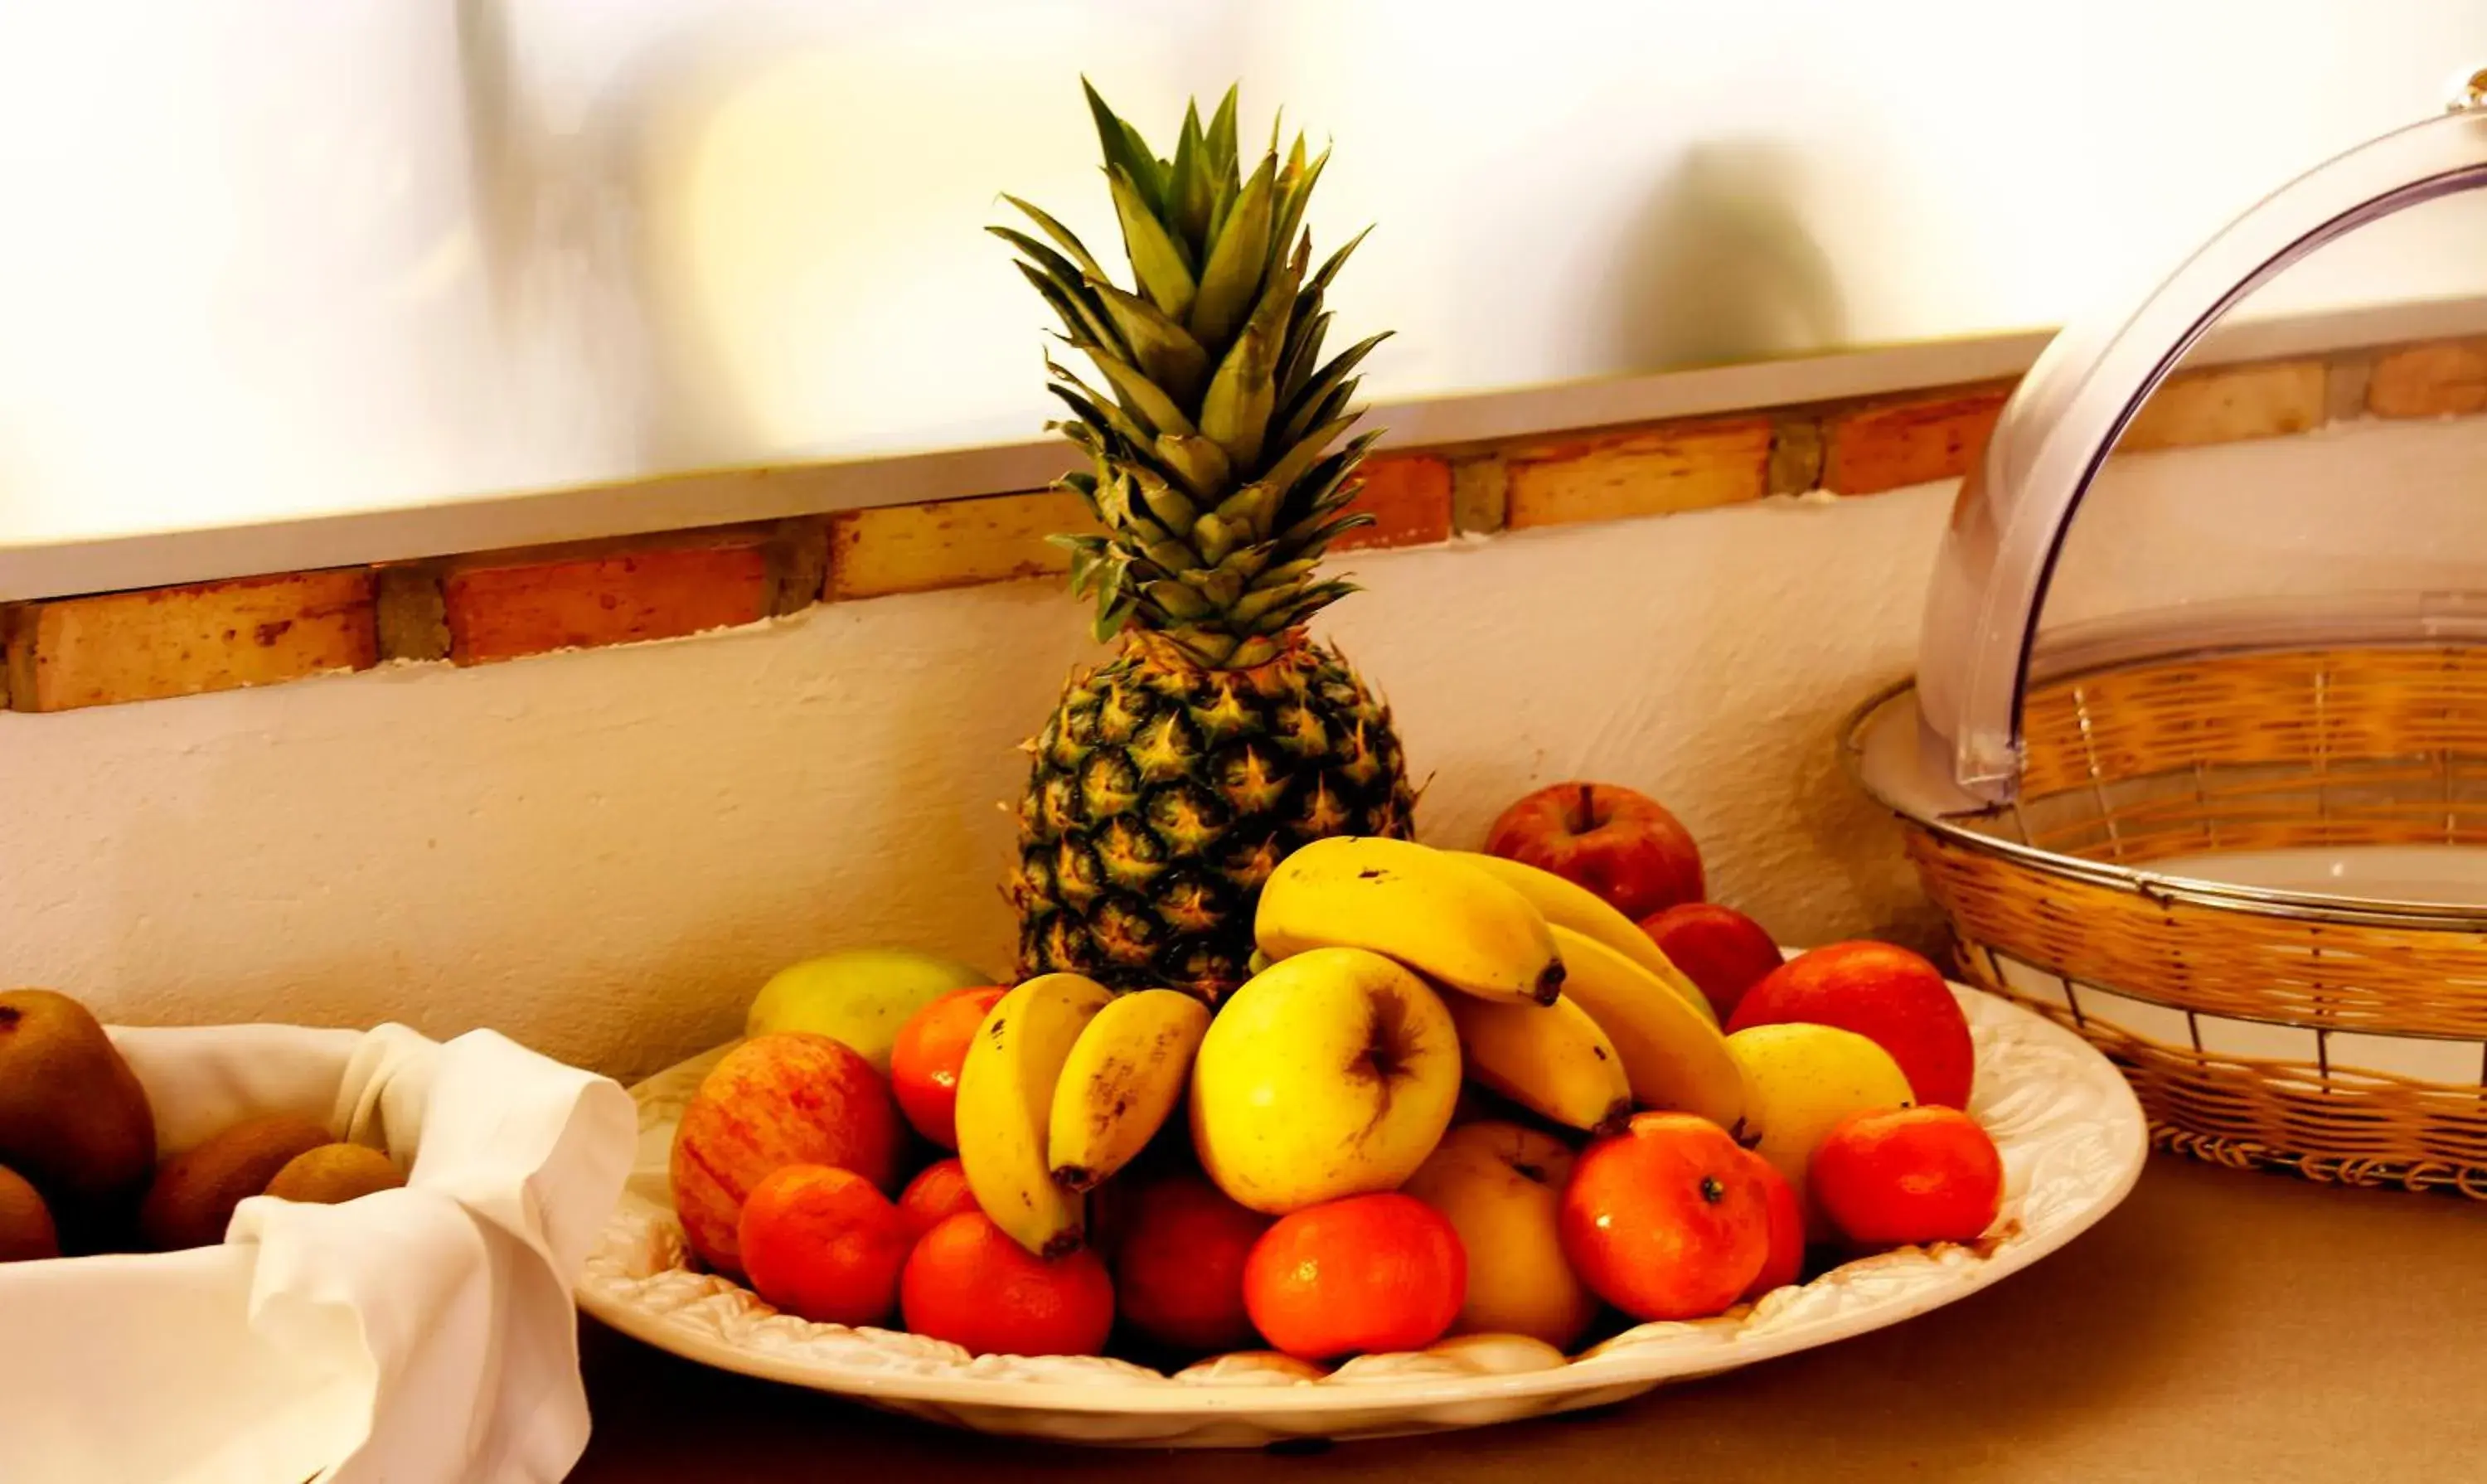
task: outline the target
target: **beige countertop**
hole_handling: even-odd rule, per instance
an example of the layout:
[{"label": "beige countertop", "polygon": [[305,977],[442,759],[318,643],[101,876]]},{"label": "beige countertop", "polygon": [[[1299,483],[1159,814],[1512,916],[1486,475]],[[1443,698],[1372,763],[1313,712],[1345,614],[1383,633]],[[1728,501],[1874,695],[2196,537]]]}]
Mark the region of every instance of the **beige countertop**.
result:
[{"label": "beige countertop", "polygon": [[996,1478],[1161,1479],[1172,1464],[1183,1477],[1547,1481],[1736,1480],[2262,1481],[2463,1480],[2487,1477],[2487,1203],[2318,1186],[2157,1156],[2128,1203],[2061,1253],[1967,1301],[1889,1330],[1585,1414],[1478,1431],[1337,1445],[1310,1456],[1078,1450],[954,1432],[678,1360],[587,1323],[583,1346],[597,1435],[573,1478],[581,1484],[707,1479],[992,1484]]}]

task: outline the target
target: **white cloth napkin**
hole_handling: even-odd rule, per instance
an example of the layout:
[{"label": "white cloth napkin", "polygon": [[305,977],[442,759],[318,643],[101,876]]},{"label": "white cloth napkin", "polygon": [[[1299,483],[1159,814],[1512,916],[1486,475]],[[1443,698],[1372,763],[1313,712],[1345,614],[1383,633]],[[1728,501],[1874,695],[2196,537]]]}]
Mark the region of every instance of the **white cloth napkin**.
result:
[{"label": "white cloth napkin", "polygon": [[636,1144],[635,1107],[618,1084],[544,1058],[489,1030],[437,1044],[394,1024],[368,1033],[251,1025],[189,1029],[114,1028],[112,1035],[151,1095],[162,1154],[178,1153],[244,1117],[285,1110],[325,1120],[339,1135],[384,1149],[408,1172],[408,1186],[334,1207],[256,1197],[242,1203],[221,1246],[166,1254],[0,1265],[0,1480],[110,1484],[553,1484],[576,1462],[589,1431],[570,1293],[588,1247],[619,1193]]}]

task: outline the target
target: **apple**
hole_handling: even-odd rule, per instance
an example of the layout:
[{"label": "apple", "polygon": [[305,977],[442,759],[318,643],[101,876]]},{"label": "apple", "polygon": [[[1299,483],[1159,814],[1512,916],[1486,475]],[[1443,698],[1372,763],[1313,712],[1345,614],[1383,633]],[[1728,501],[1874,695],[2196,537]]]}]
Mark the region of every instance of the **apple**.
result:
[{"label": "apple", "polygon": [[1816,1023],[1784,1023],[1750,1027],[1729,1034],[1725,1044],[1746,1078],[1747,1105],[1764,1134],[1753,1151],[1769,1162],[1794,1189],[1804,1211],[1807,1235],[1817,1242],[1830,1238],[1832,1230],[1809,1192],[1808,1168],[1814,1152],[1830,1130],[1853,1113],[1911,1106],[1915,1101],[1906,1077],[1886,1050],[1860,1034]]},{"label": "apple", "polygon": [[1782,965],[1784,956],[1772,937],[1749,917],[1723,905],[1704,902],[1679,903],[1642,921],[1639,925],[1665,957],[1703,992],[1722,1024],[1732,1017],[1746,993]]},{"label": "apple", "polygon": [[1579,1342],[1598,1313],[1600,1300],[1572,1270],[1562,1250],[1559,1223],[1560,1197],[1572,1174],[1575,1156],[1569,1145],[1548,1134],[1505,1121],[1480,1121],[1456,1126],[1401,1190],[1433,1207],[1453,1224],[1468,1256],[1467,1295],[1451,1332],[1517,1333],[1533,1337],[1567,1352]]},{"label": "apple", "polygon": [[782,1031],[804,1031],[834,1037],[861,1054],[877,1071],[888,1073],[891,1049],[902,1027],[918,1009],[951,991],[993,984],[990,975],[955,961],[905,948],[844,949],[784,967],[764,984],[747,1012],[745,1035],[755,1037]]},{"label": "apple", "polygon": [[1893,944],[1853,940],[1813,949],[1776,967],[1744,995],[1728,1024],[1730,1032],[1749,1026],[1801,1022],[1836,1026],[1864,1036],[1886,1050],[1908,1078],[1916,1102],[1966,1108],[1974,1077],[1974,1050],[1966,1017],[1938,968],[1923,957]]},{"label": "apple", "polygon": [[1195,1053],[1188,1118],[1202,1169],[1229,1197],[1253,1210],[1278,1216],[1343,1196],[1396,1190],[1435,1149],[1449,1122],[1460,1090],[1462,1060],[1452,1018],[1433,990],[1415,974],[1385,957],[1361,949],[1330,946],[1289,957],[1245,983],[1225,1000]]},{"label": "apple", "polygon": [[1802,1207],[1795,1190],[1774,1165],[1757,1154],[1747,1150],[1746,1158],[1765,1188],[1768,1219],[1769,1254],[1764,1266],[1743,1297],[1755,1301],[1778,1288],[1801,1282],[1807,1243]]},{"label": "apple", "polygon": [[683,1112],[671,1152],[670,1174],[676,1208],[691,1248],[712,1270],[741,1274],[738,1230],[744,1202],[761,1181],[787,1164],[824,1164],[853,1172],[886,1194],[894,1190],[906,1133],[886,1082],[861,1055],[829,1036],[779,1031],[736,1046],[706,1077]]},{"label": "apple", "polygon": [[1251,1344],[1255,1336],[1244,1299],[1244,1273],[1248,1254],[1272,1218],[1243,1207],[1195,1174],[1176,1174],[1144,1185],[1133,1198],[1111,1262],[1119,1317],[1136,1332],[1159,1344],[1196,1353],[1230,1351]]},{"label": "apple", "polygon": [[1581,1153],[1561,1197],[1559,1220],[1563,1252],[1585,1283],[1626,1314],[1643,1322],[1701,1319],[1724,1312],[1742,1298],[1765,1267],[1771,1251],[1768,1192],[1749,1157],[1719,1126],[1686,1112],[1645,1112],[1635,1116],[1623,1134],[1595,1141]]},{"label": "apple", "polygon": [[1636,922],[1682,902],[1698,901],[1704,896],[1703,865],[1694,840],[1675,816],[1653,798],[1614,785],[1572,781],[1538,790],[1511,805],[1493,823],[1485,853],[1531,864],[1585,887]]}]

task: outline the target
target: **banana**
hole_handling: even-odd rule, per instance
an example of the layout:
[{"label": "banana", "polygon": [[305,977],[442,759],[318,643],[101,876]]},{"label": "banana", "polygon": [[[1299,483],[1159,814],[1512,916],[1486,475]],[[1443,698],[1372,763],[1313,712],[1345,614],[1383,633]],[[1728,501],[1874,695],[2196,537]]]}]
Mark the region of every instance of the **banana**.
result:
[{"label": "banana", "polygon": [[1617,950],[1678,994],[1716,1026],[1718,1017],[1706,994],[1667,958],[1646,932],[1600,896],[1571,881],[1528,863],[1480,853],[1445,852],[1455,859],[1481,870],[1518,890],[1551,924],[1563,926]]},{"label": "banana", "polygon": [[1121,995],[1087,1021],[1062,1068],[1050,1104],[1048,1154],[1052,1181],[1072,1191],[1089,1190],[1118,1171],[1145,1147],[1182,1099],[1194,1053],[1212,1019],[1206,1006],[1191,996],[1173,990],[1152,989]]},{"label": "banana", "polygon": [[1444,985],[1486,999],[1542,1006],[1556,1000],[1566,972],[1545,920],[1520,892],[1424,845],[1388,838],[1341,836],[1313,841],[1282,859],[1263,887],[1254,925],[1258,946],[1272,962],[1320,947],[1359,947],[1396,960]]},{"label": "banana", "polygon": [[1452,996],[1447,1006],[1458,1028],[1467,1073],[1489,1088],[1555,1122],[1585,1132],[1618,1132],[1633,1110],[1632,1088],[1619,1052],[1597,1022],[1568,997],[1548,1008],[1494,1002],[1469,996]]},{"label": "banana", "polygon": [[1113,998],[1104,987],[1076,974],[1052,973],[1028,980],[1007,993],[990,1011],[969,1045],[958,1077],[956,1122],[965,1178],[978,1205],[1021,1246],[1044,1257],[1057,1256],[1077,1247],[1083,1240],[1084,1200],[1052,1181],[1047,1149],[1055,1086],[1082,1030]]},{"label": "banana", "polygon": [[1691,1112],[1712,1120],[1748,1144],[1759,1135],[1758,1128],[1741,1127],[1747,1102],[1743,1077],[1719,1029],[1669,990],[1616,950],[1570,929],[1556,925],[1551,931],[1569,970],[1563,994],[1600,1025],[1621,1055],[1635,1100],[1644,1106]]}]

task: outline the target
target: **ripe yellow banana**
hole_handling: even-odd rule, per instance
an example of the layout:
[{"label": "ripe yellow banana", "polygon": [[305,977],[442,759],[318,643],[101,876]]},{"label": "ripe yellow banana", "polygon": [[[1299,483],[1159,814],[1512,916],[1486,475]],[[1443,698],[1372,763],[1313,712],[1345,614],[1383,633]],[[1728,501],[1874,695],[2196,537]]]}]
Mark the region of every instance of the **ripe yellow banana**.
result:
[{"label": "ripe yellow banana", "polygon": [[1453,996],[1447,1005],[1460,1035],[1466,1072],[1485,1086],[1559,1124],[1590,1132],[1617,1132],[1633,1111],[1632,1090],[1622,1058],[1607,1035],[1587,1013],[1568,997],[1545,1007],[1491,1002],[1470,996]]},{"label": "ripe yellow banana", "polygon": [[1760,1130],[1740,1125],[1748,1108],[1744,1078],[1719,1029],[1655,978],[1614,949],[1565,927],[1551,929],[1569,970],[1563,993],[1604,1029],[1622,1058],[1635,1100],[1645,1106],[1688,1111],[1712,1120],[1749,1145]]},{"label": "ripe yellow banana", "polygon": [[1135,1157],[1155,1135],[1183,1096],[1195,1051],[1212,1020],[1208,1008],[1190,995],[1170,990],[1149,989],[1120,996],[1090,1019],[1072,1049],[1053,1091],[1050,1112],[1048,1157],[1052,1181],[1072,1191],[1084,1191],[1102,1183]]},{"label": "ripe yellow banana", "polygon": [[1673,990],[1715,1026],[1719,1022],[1706,994],[1667,958],[1646,932],[1603,898],[1573,882],[1524,862],[1479,853],[1446,852],[1456,859],[1486,872],[1525,896],[1549,923],[1565,927],[1615,949]]},{"label": "ripe yellow banana", "polygon": [[978,1205],[1011,1237],[1031,1252],[1051,1258],[1077,1247],[1083,1240],[1084,1200],[1053,1182],[1047,1154],[1054,1090],[1081,1031],[1113,998],[1104,987],[1076,974],[1053,973],[1031,979],[1010,991],[989,1012],[969,1046],[958,1077],[956,1122],[964,1175]]},{"label": "ripe yellow banana", "polygon": [[1430,848],[1407,841],[1375,837],[1330,837],[1303,846],[1281,861],[1263,887],[1255,922],[1257,945],[1274,962],[1320,947],[1359,947],[1398,961],[1441,984],[1483,998],[1542,1006],[1556,1000],[1566,972],[1545,920],[1520,892]]}]

